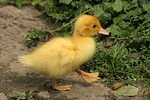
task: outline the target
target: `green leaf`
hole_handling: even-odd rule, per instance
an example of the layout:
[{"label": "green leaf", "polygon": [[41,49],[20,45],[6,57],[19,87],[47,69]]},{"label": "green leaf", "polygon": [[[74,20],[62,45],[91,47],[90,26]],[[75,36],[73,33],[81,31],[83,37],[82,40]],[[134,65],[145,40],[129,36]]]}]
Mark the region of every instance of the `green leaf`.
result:
[{"label": "green leaf", "polygon": [[107,25],[110,20],[113,20],[111,18],[111,14],[107,12],[105,13],[104,13],[100,16],[97,18],[99,19],[101,24],[103,27]]},{"label": "green leaf", "polygon": [[114,18],[113,19],[113,23],[116,24],[121,21],[122,21],[122,15],[121,15],[119,16],[118,16]]},{"label": "green leaf", "polygon": [[84,6],[82,6],[79,8],[78,9],[75,14],[76,18],[78,16],[83,12]]},{"label": "green leaf", "polygon": [[131,24],[128,22],[126,22],[122,20],[122,21],[118,23],[119,27],[123,29],[125,29]]},{"label": "green leaf", "polygon": [[21,8],[22,2],[22,0],[15,0],[15,4],[20,8]]},{"label": "green leaf", "polygon": [[123,0],[122,5],[125,11],[128,10],[128,9],[130,5],[128,2],[129,1],[124,1]]},{"label": "green leaf", "polygon": [[42,1],[40,0],[33,0],[31,4],[34,6],[35,5],[39,3],[40,2]]},{"label": "green leaf", "polygon": [[136,96],[138,94],[139,88],[136,88],[135,86],[127,85],[129,86],[122,87],[116,90],[111,92],[111,93],[119,95],[128,96]]},{"label": "green leaf", "polygon": [[2,3],[7,4],[8,4],[10,0],[1,0]]},{"label": "green leaf", "polygon": [[112,34],[112,36],[119,35],[120,36],[119,28],[120,27],[114,24],[112,24],[110,28],[110,30]]},{"label": "green leaf", "polygon": [[100,15],[104,13],[104,12],[100,7],[100,5],[97,5],[93,6],[94,15],[95,17],[99,17]]},{"label": "green leaf", "polygon": [[143,5],[142,4],[142,8],[145,10],[143,11],[148,11],[150,8],[150,3]]},{"label": "green leaf", "polygon": [[71,0],[59,0],[59,3],[64,3],[68,5],[69,4],[73,1]]},{"label": "green leaf", "polygon": [[17,97],[17,100],[25,100],[27,98],[25,97]]},{"label": "green leaf", "polygon": [[138,33],[140,29],[140,26],[135,29],[132,30],[134,31],[128,31],[132,34],[129,35],[134,38],[133,39],[138,37]]},{"label": "green leaf", "polygon": [[137,15],[140,15],[142,13],[141,8],[136,8],[135,10],[131,10],[131,12],[129,13],[131,13],[133,17],[137,17]]},{"label": "green leaf", "polygon": [[116,12],[120,12],[122,9],[122,4],[121,0],[115,0],[115,2],[112,6],[113,8]]},{"label": "green leaf", "polygon": [[105,5],[103,9],[105,11],[106,11],[112,7],[112,2],[107,3],[109,2],[107,2],[103,2],[105,3],[101,5]]},{"label": "green leaf", "polygon": [[150,20],[150,13],[148,13],[144,15],[145,19],[145,21],[149,22]]},{"label": "green leaf", "polygon": [[25,94],[21,92],[14,92],[18,95],[26,96],[25,95]]},{"label": "green leaf", "polygon": [[76,2],[72,2],[71,5],[72,7],[76,7],[77,6]]},{"label": "green leaf", "polygon": [[37,90],[32,91],[35,93],[39,93],[39,91]]},{"label": "green leaf", "polygon": [[126,30],[129,32],[131,32],[135,30],[135,26],[130,26],[129,28],[128,26]]},{"label": "green leaf", "polygon": [[29,95],[28,100],[34,100],[34,99],[32,95]]},{"label": "green leaf", "polygon": [[16,97],[19,96],[15,93],[14,93],[8,96],[12,97]]},{"label": "green leaf", "polygon": [[22,5],[28,5],[32,2],[29,1],[22,1]]},{"label": "green leaf", "polygon": [[139,7],[137,1],[136,1],[134,2],[132,3],[134,4],[130,4],[127,9],[128,10],[129,10]]},{"label": "green leaf", "polygon": [[33,92],[30,90],[28,90],[25,92],[26,96],[28,96]]},{"label": "green leaf", "polygon": [[110,31],[111,33],[110,28],[106,28],[105,30],[110,33]]}]

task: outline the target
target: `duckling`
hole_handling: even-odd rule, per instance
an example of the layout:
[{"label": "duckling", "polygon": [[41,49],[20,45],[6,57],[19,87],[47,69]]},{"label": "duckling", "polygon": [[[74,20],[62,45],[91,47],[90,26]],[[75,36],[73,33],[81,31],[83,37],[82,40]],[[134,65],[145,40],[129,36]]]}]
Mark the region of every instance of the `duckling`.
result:
[{"label": "duckling", "polygon": [[83,71],[78,69],[81,65],[88,61],[94,54],[96,49],[96,44],[94,38],[93,40],[93,36],[100,34],[105,35],[109,35],[109,33],[102,28],[98,19],[95,17],[91,15],[83,14],[78,17],[74,24],[74,31],[72,36],[62,37],[56,37],[48,41],[36,49],[31,54],[20,56],[19,59],[20,62],[27,67],[31,68],[40,73],[51,78],[52,78],[52,88],[60,91],[71,90],[69,89],[73,86],[71,85],[57,85],[56,80],[56,78],[64,76],[68,74],[73,71],[75,71],[80,75],[81,75],[84,80],[88,83],[98,80],[98,73],[87,73]]}]

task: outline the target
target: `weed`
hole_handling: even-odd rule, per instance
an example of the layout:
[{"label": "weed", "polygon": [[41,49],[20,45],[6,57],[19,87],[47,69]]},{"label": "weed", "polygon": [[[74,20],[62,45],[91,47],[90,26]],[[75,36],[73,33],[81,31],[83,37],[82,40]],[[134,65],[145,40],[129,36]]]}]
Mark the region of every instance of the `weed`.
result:
[{"label": "weed", "polygon": [[[28,90],[24,93],[20,92],[16,92],[10,95],[11,98],[16,98],[18,100],[34,100],[33,93],[38,93],[40,92],[36,90],[30,91],[32,90]],[[43,99],[45,100],[44,97]]]},{"label": "weed", "polygon": [[85,66],[85,68],[89,68],[91,72],[96,71],[100,72],[100,77],[102,77],[104,81],[105,80],[107,85],[111,86],[111,85],[115,84],[116,81],[119,81],[125,84],[134,84],[134,82],[138,79],[144,77],[140,75],[142,68],[143,67],[139,66],[139,59],[133,56],[128,55],[134,50],[127,50],[125,47],[125,42],[121,43],[117,42],[116,45],[112,46],[110,49],[104,50],[98,49],[95,54],[93,58],[83,66]]},{"label": "weed", "polygon": [[[22,5],[32,4],[34,6],[40,2],[42,1],[40,0],[16,0],[12,1],[13,3],[14,4],[20,8],[21,8]],[[2,3],[7,4],[11,1],[9,0],[1,0]]]}]

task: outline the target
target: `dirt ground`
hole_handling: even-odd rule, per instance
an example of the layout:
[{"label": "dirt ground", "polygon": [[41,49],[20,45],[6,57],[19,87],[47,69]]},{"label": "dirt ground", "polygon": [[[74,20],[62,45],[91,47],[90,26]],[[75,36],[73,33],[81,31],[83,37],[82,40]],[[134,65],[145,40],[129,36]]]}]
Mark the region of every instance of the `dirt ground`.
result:
[{"label": "dirt ground", "polygon": [[112,89],[107,87],[104,83],[99,83],[93,82],[95,83],[88,84],[81,78],[77,78],[77,73],[73,72],[66,76],[58,79],[57,80],[58,83],[67,84],[72,84],[73,86],[70,91],[59,91],[53,90],[51,86],[48,85],[51,83],[51,78],[48,78],[37,73],[30,69],[24,67],[18,62],[17,58],[20,54],[21,55],[27,54],[31,52],[33,48],[30,49],[26,47],[25,42],[24,36],[32,31],[32,29],[45,30],[55,29],[59,27],[60,27],[61,24],[54,24],[50,21],[48,22],[41,18],[43,17],[37,17],[41,15],[41,14],[38,10],[34,9],[30,6],[25,6],[20,9],[16,7],[11,5],[6,5],[8,6],[0,6],[0,96],[1,100],[10,100],[12,99],[8,96],[11,94],[15,92],[15,91],[20,92],[24,92],[28,90],[28,89],[33,90],[39,90],[37,91],[41,92],[36,95],[36,100],[41,100],[43,99],[39,97],[42,96],[47,100],[150,100],[150,96],[149,93],[147,93],[143,94],[143,90],[140,90],[140,91],[137,96],[133,97],[127,97],[115,95],[111,94]]}]

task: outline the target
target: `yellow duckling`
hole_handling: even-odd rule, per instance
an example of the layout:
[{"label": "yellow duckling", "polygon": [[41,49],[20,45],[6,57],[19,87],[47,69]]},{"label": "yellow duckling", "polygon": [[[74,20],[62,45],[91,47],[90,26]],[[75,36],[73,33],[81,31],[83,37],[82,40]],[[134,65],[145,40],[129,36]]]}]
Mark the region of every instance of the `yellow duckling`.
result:
[{"label": "yellow duckling", "polygon": [[80,75],[81,75],[84,80],[88,83],[98,80],[98,73],[88,73],[81,71],[83,70],[78,70],[78,69],[81,65],[89,60],[94,54],[96,49],[96,45],[95,41],[92,36],[94,36],[100,34],[105,35],[109,35],[109,33],[102,28],[98,19],[95,17],[91,15],[87,15],[85,14],[78,17],[74,24],[74,31],[72,36],[68,37],[56,37],[45,43],[30,54],[22,56],[20,56],[19,61],[24,65],[27,67],[29,67],[40,73],[44,75],[52,78],[52,88],[61,91],[70,90],[70,87],[72,87],[72,85],[57,85],[56,83],[56,79],[57,77],[61,77],[66,75],[73,71],[75,71]]}]

